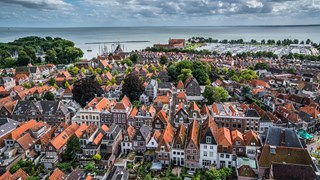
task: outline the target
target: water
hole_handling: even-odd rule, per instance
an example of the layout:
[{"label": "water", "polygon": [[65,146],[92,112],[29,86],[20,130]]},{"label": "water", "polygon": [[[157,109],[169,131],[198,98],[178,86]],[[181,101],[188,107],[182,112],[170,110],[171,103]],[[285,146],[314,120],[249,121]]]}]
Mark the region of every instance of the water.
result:
[{"label": "water", "polygon": [[[89,42],[122,41],[151,41],[147,43],[130,43],[124,44],[124,50],[128,51],[144,49],[145,47],[150,46],[156,43],[167,43],[169,38],[189,38],[193,36],[211,37],[214,39],[243,39],[246,41],[253,39],[259,40],[264,39],[272,39],[277,40],[286,38],[303,40],[310,39],[318,43],[320,42],[320,26],[242,26],[240,27],[117,27],[83,28],[0,28],[0,42],[9,42],[21,37],[30,36],[39,36],[43,37],[47,36],[56,37],[61,37],[75,42],[76,46],[80,48],[84,51],[84,58],[91,58],[95,56],[99,53],[99,45],[92,45],[84,44]],[[109,51],[115,47],[108,43],[107,47]],[[88,48],[92,50],[92,52],[87,52]]]}]

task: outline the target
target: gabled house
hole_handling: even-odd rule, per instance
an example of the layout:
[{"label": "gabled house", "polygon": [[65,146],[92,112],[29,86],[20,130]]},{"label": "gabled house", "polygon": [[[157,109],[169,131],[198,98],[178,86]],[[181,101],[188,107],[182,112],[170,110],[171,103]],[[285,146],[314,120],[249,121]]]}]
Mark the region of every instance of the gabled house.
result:
[{"label": "gabled house", "polygon": [[189,125],[189,121],[188,114],[186,107],[187,108],[185,104],[181,103],[179,103],[176,109],[176,110],[174,118],[174,125],[176,128],[180,125],[179,124],[183,123],[187,126]]},{"label": "gabled house", "polygon": [[161,135],[162,135],[160,131],[161,130],[154,130],[154,131],[146,146],[147,149],[150,150],[154,150],[158,147],[158,143],[159,143]]},{"label": "gabled house", "polygon": [[218,162],[217,166],[218,168],[229,167],[234,167],[235,165],[235,158],[232,153],[232,141],[231,137],[230,130],[224,127],[218,129]]},{"label": "gabled house", "polygon": [[205,121],[203,123],[201,128],[200,141],[200,159],[199,164],[201,168],[210,168],[208,167],[213,166],[217,165],[218,161],[218,153],[217,149],[218,145],[218,136],[217,138],[218,132],[218,127],[211,116],[209,115]]},{"label": "gabled house", "polygon": [[150,101],[152,101],[157,97],[158,83],[156,80],[152,79],[151,80],[148,84],[145,89],[145,93],[149,98]]},{"label": "gabled house", "polygon": [[188,133],[186,141],[185,152],[186,152],[185,155],[186,159],[185,160],[185,167],[186,167],[188,171],[192,172],[196,172],[194,171],[199,168],[200,150],[200,140],[199,142],[200,136],[200,127],[199,123],[195,120],[193,120],[188,129]]},{"label": "gabled house", "polygon": [[174,130],[173,126],[169,123],[166,127],[160,138],[160,140],[157,147],[155,151],[156,157],[156,161],[160,162],[161,164],[165,166],[169,166],[171,157],[170,159],[171,150],[173,142],[174,136]]},{"label": "gabled house", "polygon": [[233,130],[232,132],[231,130],[232,145],[233,149],[233,153],[239,156],[244,156],[246,153],[246,145],[243,134],[239,131],[237,130]]},{"label": "gabled house", "polygon": [[113,165],[116,159],[120,152],[120,146],[121,142],[123,139],[122,128],[120,128],[120,126],[116,124],[113,124],[104,135],[101,144],[101,155],[106,158],[103,158],[107,160],[107,166],[109,166]]},{"label": "gabled house", "polygon": [[185,91],[187,96],[201,96],[201,89],[199,84],[195,78],[191,77],[187,79],[184,84],[185,86]]},{"label": "gabled house", "polygon": [[243,136],[245,143],[245,153],[247,157],[251,158],[255,158],[257,153],[257,151],[261,146],[262,145],[258,135],[257,133],[251,130],[250,130],[243,134]]},{"label": "gabled house", "polygon": [[157,114],[153,122],[153,129],[156,129],[161,130],[165,129],[168,124],[169,124],[168,121],[168,117],[165,111],[161,110],[157,113]]},{"label": "gabled house", "polygon": [[44,166],[47,169],[54,169],[56,165],[61,159],[61,153],[65,150],[68,139],[73,135],[79,127],[76,123],[74,123],[69,126],[57,136],[52,139],[52,140],[45,149],[45,155],[40,161]]},{"label": "gabled house", "polygon": [[188,112],[188,116],[189,122],[190,123],[193,121],[191,120],[196,120],[200,123],[202,123],[202,118],[199,107],[198,106],[196,103],[197,102],[191,102],[190,107]]},{"label": "gabled house", "polygon": [[173,165],[180,166],[184,166],[185,164],[185,148],[187,133],[186,126],[182,123],[181,123],[178,128],[175,135],[174,140],[171,151],[171,162]]},{"label": "gabled house", "polygon": [[144,125],[142,125],[139,130],[138,129],[132,139],[133,144],[132,148],[133,150],[138,152],[139,153],[144,153],[146,150],[146,146],[151,137],[151,133],[148,126]]},{"label": "gabled house", "polygon": [[128,153],[132,150],[133,150],[132,142],[133,138],[134,137],[136,133],[136,129],[132,126],[130,124],[126,131],[124,131],[123,136],[123,141],[121,143],[121,152],[124,153]]}]

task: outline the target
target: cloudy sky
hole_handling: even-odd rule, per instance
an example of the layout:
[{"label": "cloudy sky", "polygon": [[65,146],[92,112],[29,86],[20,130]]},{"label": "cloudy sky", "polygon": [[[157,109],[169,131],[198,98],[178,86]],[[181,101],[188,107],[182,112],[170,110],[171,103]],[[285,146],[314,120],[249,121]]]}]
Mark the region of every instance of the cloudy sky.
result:
[{"label": "cloudy sky", "polygon": [[235,25],[289,25],[312,24],[320,24],[320,0],[0,0],[0,27],[82,27],[97,26],[101,27],[110,26],[191,26],[197,25],[206,26]]}]

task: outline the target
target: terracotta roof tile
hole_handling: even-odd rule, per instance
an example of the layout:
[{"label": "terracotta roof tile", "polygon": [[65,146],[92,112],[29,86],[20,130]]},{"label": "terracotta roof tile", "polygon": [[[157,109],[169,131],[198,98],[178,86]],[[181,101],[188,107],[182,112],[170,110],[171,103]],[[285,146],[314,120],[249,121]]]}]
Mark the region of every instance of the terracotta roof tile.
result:
[{"label": "terracotta roof tile", "polygon": [[20,180],[25,180],[29,177],[27,173],[20,168],[20,169],[13,174],[12,175],[10,178],[10,179],[15,180],[19,179]]},{"label": "terracotta roof tile", "polygon": [[197,104],[195,103],[197,102],[192,102],[190,106],[190,110],[197,111],[201,112],[200,111],[200,110]]},{"label": "terracotta roof tile", "polygon": [[168,117],[164,110],[160,110],[157,114],[157,116],[161,121],[162,119],[163,123],[168,123]]},{"label": "terracotta roof tile", "polygon": [[127,133],[130,140],[132,140],[133,136],[134,136],[136,131],[134,127],[130,125],[127,129]]},{"label": "terracotta roof tile", "polygon": [[177,96],[178,99],[186,99],[187,98],[186,94],[182,91],[181,90]]},{"label": "terracotta roof tile", "polygon": [[26,133],[26,134],[22,136],[22,137],[17,140],[17,143],[23,148],[21,149],[27,150],[33,146],[35,144],[36,140],[36,139],[31,136],[30,133]]},{"label": "terracotta roof tile", "polygon": [[31,128],[38,123],[34,120],[30,120],[22,124],[20,124],[20,126],[16,129],[11,132],[11,136],[12,140],[16,140],[21,137],[23,133],[27,131],[27,130]]},{"label": "terracotta roof tile", "polygon": [[251,130],[247,131],[243,136],[243,137],[245,141],[246,145],[250,145],[251,142],[255,142],[256,146],[260,146],[260,143],[257,133]]},{"label": "terracotta roof tile", "polygon": [[105,132],[107,132],[109,129],[104,123],[101,127],[101,129]]},{"label": "terracotta roof tile", "polygon": [[155,100],[153,101],[157,103],[160,102],[164,104],[169,104],[170,102],[170,97],[168,96],[157,96]]},{"label": "terracotta roof tile", "polygon": [[177,89],[184,89],[184,85],[182,81],[183,80],[180,80],[177,85]]},{"label": "terracotta roof tile", "polygon": [[51,180],[62,180],[66,179],[66,175],[58,168],[56,168],[53,173],[52,173],[48,179]]},{"label": "terracotta roof tile", "polygon": [[236,145],[236,141],[240,141],[240,145],[245,145],[245,143],[243,135],[240,131],[236,130],[233,130],[231,133],[232,137],[231,135],[232,139],[233,146],[234,145]]},{"label": "terracotta roof tile", "polygon": [[79,128],[75,131],[75,136],[76,134],[77,138],[80,138],[84,132],[88,127],[88,124],[87,126],[84,122],[83,124],[81,124]]},{"label": "terracotta roof tile", "polygon": [[220,128],[219,127],[218,134],[218,144],[224,146],[231,146],[232,144],[231,136],[230,134],[230,130],[224,127]]},{"label": "terracotta roof tile", "polygon": [[158,152],[160,150],[161,146],[165,146],[165,151],[168,152],[169,152],[172,146],[174,137],[174,130],[173,126],[169,123],[163,133],[160,139],[160,141],[157,148]]},{"label": "terracotta roof tile", "polygon": [[191,140],[196,146],[199,146],[199,140],[200,130],[200,126],[198,122],[196,121],[198,120],[193,120],[189,128],[188,137],[188,142],[189,140],[188,144]]},{"label": "terracotta roof tile", "polygon": [[76,123],[73,123],[69,126],[62,132],[51,141],[51,144],[56,148],[54,149],[58,150],[67,143],[68,139],[72,136],[79,127]]}]

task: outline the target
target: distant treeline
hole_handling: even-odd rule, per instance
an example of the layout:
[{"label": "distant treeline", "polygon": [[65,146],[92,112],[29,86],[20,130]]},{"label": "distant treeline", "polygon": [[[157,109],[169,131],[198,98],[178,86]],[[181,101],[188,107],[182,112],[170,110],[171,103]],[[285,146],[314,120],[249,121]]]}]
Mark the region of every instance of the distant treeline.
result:
[{"label": "distant treeline", "polygon": [[294,40],[288,39],[278,40],[274,40],[268,39],[270,40],[264,40],[258,41],[253,39],[247,42],[246,43],[243,39],[233,40],[226,40],[228,39],[220,40],[211,38],[197,37],[193,37],[188,39],[188,42],[192,42],[209,43],[218,43],[229,44],[255,44],[270,45],[287,46],[291,44],[309,44],[313,46],[314,47],[320,47],[320,42],[319,44],[315,43],[309,39],[306,40],[306,41],[295,39]]},{"label": "distant treeline", "polygon": [[83,53],[81,49],[75,47],[75,44],[71,41],[60,38],[56,38],[48,37],[43,38],[35,36],[29,36],[12,41],[14,42],[4,43],[0,43],[0,64],[2,68],[12,67],[19,66],[24,66],[30,63],[34,64],[41,63],[44,57],[45,63],[61,64],[65,64],[73,62],[82,57]]}]

